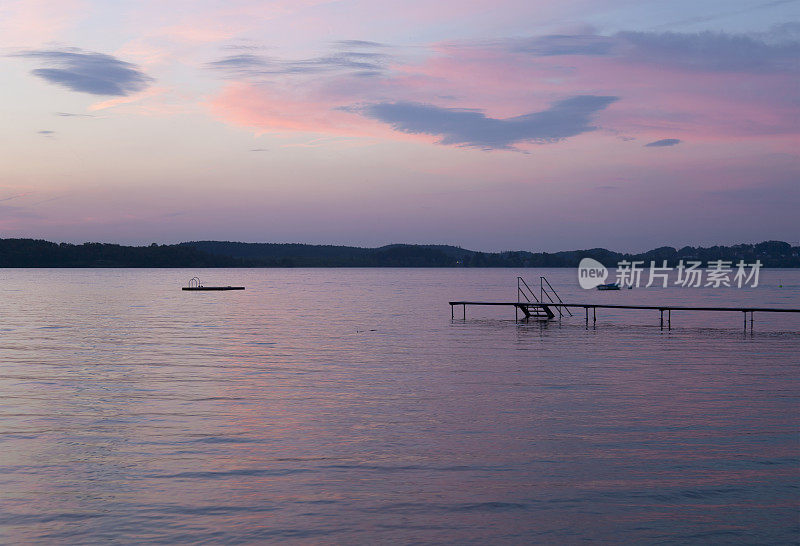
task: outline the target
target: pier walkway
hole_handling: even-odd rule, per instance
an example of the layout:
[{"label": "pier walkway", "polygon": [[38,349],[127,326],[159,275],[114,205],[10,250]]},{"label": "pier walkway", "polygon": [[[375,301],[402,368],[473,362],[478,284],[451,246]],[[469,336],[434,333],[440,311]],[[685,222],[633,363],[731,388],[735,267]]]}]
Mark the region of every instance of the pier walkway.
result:
[{"label": "pier walkway", "polygon": [[[627,305],[584,303],[566,303],[562,301],[545,277],[540,277],[540,287],[539,298],[521,277],[517,277],[518,288],[517,292],[518,300],[514,302],[480,301],[450,301],[451,311],[451,319],[455,319],[455,307],[462,306],[462,319],[466,320],[466,306],[513,306],[515,310],[515,318],[519,319],[519,311],[523,314],[522,319],[550,320],[556,317],[557,312],[560,320],[566,314],[572,316],[570,309],[584,309],[586,326],[589,326],[589,310],[592,310],[592,322],[595,326],[597,319],[597,309],[657,310],[660,314],[660,327],[671,329],[671,311],[716,312],[743,312],[744,329],[747,330],[748,312],[750,316],[750,330],[753,331],[754,312],[783,313],[800,313],[800,309],[794,308],[752,307],[744,306],[722,307],[689,306],[675,305]],[[666,311],[666,325],[664,315]]]},{"label": "pier walkway", "polygon": [[[554,309],[584,308],[585,312],[585,324],[589,325],[589,310],[592,310],[592,321],[595,325],[597,318],[597,309],[623,309],[656,310],[660,312],[660,328],[671,329],[671,311],[743,312],[745,330],[747,326],[747,314],[750,313],[750,328],[752,332],[754,320],[753,316],[755,312],[786,313],[800,313],[800,309],[794,309],[759,307],[705,307],[666,305],[624,305],[581,303],[557,303],[501,302],[459,301],[451,301],[451,318],[455,319],[455,306],[463,306],[463,319],[466,320],[466,306],[512,306],[523,313],[523,321],[531,318],[549,320],[555,317]],[[666,311],[666,324],[664,315]]]}]

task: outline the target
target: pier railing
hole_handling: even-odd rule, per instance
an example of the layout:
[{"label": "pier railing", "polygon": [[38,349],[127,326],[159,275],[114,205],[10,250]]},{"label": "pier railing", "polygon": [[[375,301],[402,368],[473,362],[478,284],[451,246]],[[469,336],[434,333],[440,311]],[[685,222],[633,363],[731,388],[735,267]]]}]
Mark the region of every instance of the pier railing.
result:
[{"label": "pier railing", "polygon": [[564,316],[562,309],[563,308],[569,316],[573,316],[568,307],[564,307],[564,303],[550,283],[544,276],[540,276],[540,302],[545,302],[544,297],[546,296],[550,302],[554,304],[558,312],[560,317]]},{"label": "pier railing", "polygon": [[540,276],[540,294],[538,298],[522,276],[517,276],[517,303],[531,303],[546,304],[548,301],[557,310],[559,317],[563,317],[565,311],[569,316],[573,316],[568,307],[565,307],[563,301],[549,282],[544,276]]},{"label": "pier railing", "polygon": [[537,303],[541,303],[540,299],[536,297],[533,291],[522,277],[518,276],[517,279],[517,302],[521,304],[523,300],[520,298],[524,298],[526,302],[531,303],[535,302]]}]

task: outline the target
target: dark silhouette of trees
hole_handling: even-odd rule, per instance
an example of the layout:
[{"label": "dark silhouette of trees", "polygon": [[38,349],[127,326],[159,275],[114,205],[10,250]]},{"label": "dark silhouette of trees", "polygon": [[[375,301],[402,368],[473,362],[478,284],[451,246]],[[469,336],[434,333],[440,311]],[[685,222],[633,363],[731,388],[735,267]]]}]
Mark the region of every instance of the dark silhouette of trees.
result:
[{"label": "dark silhouette of trees", "polygon": [[535,253],[523,251],[508,251],[495,253],[481,252],[445,245],[390,245],[377,248],[319,245],[201,241],[169,245],[129,246],[101,243],[68,244],[29,239],[0,239],[0,267],[383,267],[576,267],[582,258],[591,257],[612,268],[621,260],[643,261],[646,268],[652,260],[660,267],[665,259],[672,268],[681,260],[702,261],[704,266],[711,260],[729,260],[735,265],[740,259],[750,264],[760,259],[764,267],[800,267],[800,248],[778,241],[705,248],[685,247],[679,249],[662,247],[638,254],[620,253],[600,248],[552,253]]}]

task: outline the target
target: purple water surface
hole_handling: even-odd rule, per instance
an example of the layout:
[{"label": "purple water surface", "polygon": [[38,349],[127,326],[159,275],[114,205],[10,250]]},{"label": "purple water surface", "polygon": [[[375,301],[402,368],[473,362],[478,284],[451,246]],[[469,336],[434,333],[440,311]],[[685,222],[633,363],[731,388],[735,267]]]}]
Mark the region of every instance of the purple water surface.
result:
[{"label": "purple water surface", "polygon": [[[800,270],[764,271],[758,289],[640,289],[607,293],[580,290],[574,270],[425,269],[0,270],[0,540],[9,543],[231,543],[281,541],[309,543],[541,543],[610,542],[785,543],[799,540],[800,460],[800,316],[756,314],[754,333],[743,332],[741,314],[672,313],[673,330],[659,330],[658,311],[600,310],[596,327],[585,328],[583,312],[560,322],[516,324],[512,308],[469,308],[466,321],[450,319],[449,299],[515,300],[517,273],[538,289],[538,275],[545,274],[567,302],[800,307]],[[246,285],[244,292],[183,293],[179,288],[197,273],[206,284]]]}]

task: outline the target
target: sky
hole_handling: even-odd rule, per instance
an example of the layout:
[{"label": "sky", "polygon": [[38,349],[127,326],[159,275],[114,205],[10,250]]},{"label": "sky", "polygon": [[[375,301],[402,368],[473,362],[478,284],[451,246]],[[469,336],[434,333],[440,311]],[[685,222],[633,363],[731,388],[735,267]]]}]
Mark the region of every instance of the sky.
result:
[{"label": "sky", "polygon": [[0,12],[0,237],[40,238],[60,242],[172,243],[196,239],[378,246],[393,243],[451,244],[484,251],[520,250],[547,251],[601,247],[636,252],[662,246],[731,244],[778,240],[800,244],[800,78],[800,1],[500,0],[174,0],[170,1],[2,0]]}]

